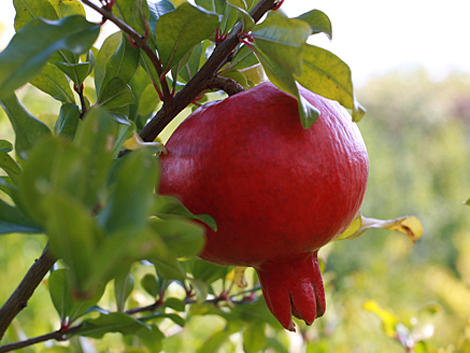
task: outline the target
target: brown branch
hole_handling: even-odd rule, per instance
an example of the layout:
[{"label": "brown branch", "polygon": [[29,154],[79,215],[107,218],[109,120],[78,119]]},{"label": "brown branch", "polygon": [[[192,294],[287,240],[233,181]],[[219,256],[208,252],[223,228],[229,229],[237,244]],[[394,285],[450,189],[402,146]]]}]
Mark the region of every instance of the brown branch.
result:
[{"label": "brown branch", "polygon": [[27,306],[28,301],[49,270],[50,270],[56,261],[56,259],[49,253],[47,245],[40,258],[36,260],[14,292],[0,310],[0,340],[16,315]]},{"label": "brown branch", "polygon": [[210,89],[220,89],[227,93],[230,97],[231,96],[244,90],[243,86],[241,84],[234,80],[226,77],[220,76],[214,76],[208,80],[205,84],[205,88]]},{"label": "brown branch", "polygon": [[[98,6],[94,4],[88,0],[80,0],[85,4],[92,8],[103,16],[103,18],[108,20],[112,22],[120,29],[129,36],[132,41],[139,47],[142,49],[152,62],[156,70],[159,77],[163,77],[163,71],[162,66],[158,57],[153,49],[146,42],[147,38],[144,36],[142,36],[127,24],[120,19],[111,12],[107,8]],[[165,78],[159,82],[161,83],[164,100],[165,103],[169,103],[172,99],[172,96]]]},{"label": "brown branch", "polygon": [[[153,141],[164,128],[187,106],[205,89],[207,81],[213,78],[227,58],[239,44],[239,36],[243,30],[243,24],[240,23],[226,40],[220,43],[215,49],[211,56],[197,73],[173,99],[170,103],[164,104],[162,108],[141,131],[140,135],[143,140],[147,142]],[[256,23],[263,17],[263,15],[273,7],[275,0],[260,0],[250,13]]]}]

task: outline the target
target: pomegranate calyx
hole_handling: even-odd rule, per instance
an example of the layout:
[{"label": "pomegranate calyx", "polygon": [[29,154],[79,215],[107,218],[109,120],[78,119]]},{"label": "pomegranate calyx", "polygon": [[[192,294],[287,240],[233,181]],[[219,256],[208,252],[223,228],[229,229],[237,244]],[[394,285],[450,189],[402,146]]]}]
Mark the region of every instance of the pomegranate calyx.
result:
[{"label": "pomegranate calyx", "polygon": [[258,274],[268,307],[273,314],[279,321],[283,327],[290,331],[295,331],[295,325],[292,319],[292,315],[299,319],[304,320],[307,325],[311,325],[316,318],[320,317],[324,314],[326,307],[324,288],[317,256],[317,250],[292,260],[265,264],[256,269]]}]

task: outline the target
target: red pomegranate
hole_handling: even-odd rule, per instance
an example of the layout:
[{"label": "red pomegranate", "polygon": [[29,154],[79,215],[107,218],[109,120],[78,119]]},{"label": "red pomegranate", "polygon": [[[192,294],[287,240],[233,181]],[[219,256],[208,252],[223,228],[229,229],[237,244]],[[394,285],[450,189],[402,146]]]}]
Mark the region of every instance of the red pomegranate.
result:
[{"label": "red pomegranate", "polygon": [[221,265],[251,266],[256,269],[268,307],[286,329],[295,330],[292,315],[310,324],[325,312],[325,295],[317,255],[318,250],[343,232],[352,221],[358,212],[365,193],[368,175],[368,157],[364,142],[358,129],[345,109],[337,103],[299,87],[301,95],[321,112],[321,116],[310,129],[304,129],[300,123],[297,100],[268,82],[220,101],[208,103],[198,109],[179,126],[167,143],[168,154],[161,156],[162,171],[160,193],[177,197],[195,214],[210,214],[219,225],[216,233],[207,227],[207,242],[200,258]]}]

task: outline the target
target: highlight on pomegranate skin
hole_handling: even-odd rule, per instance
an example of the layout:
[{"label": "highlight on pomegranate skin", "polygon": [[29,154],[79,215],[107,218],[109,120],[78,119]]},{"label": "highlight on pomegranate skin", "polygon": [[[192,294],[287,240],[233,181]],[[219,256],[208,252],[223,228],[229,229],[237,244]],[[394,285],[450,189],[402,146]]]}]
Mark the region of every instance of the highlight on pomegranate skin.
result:
[{"label": "highlight on pomegranate skin", "polygon": [[300,94],[321,112],[320,116],[310,129],[304,129],[300,123],[297,100],[269,83],[265,83],[221,101],[208,103],[198,109],[177,128],[166,145],[168,153],[161,156],[162,173],[159,193],[178,197],[194,214],[210,214],[218,224],[217,233],[206,227],[206,245],[200,256],[207,261],[222,265],[250,266],[256,269],[268,307],[281,324],[288,330],[295,330],[292,315],[304,321],[309,325],[326,311],[325,295],[317,255],[320,248],[340,235],[355,218],[363,201],[368,179],[368,155],[362,136],[346,110],[339,104],[299,87]]}]

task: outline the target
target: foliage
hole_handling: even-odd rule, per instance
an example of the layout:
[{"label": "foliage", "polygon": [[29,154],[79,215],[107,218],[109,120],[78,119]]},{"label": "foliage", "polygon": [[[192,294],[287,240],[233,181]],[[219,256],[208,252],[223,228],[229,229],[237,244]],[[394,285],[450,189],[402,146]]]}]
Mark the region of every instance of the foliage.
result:
[{"label": "foliage", "polygon": [[[318,111],[299,96],[296,82],[329,98],[337,100],[350,110],[355,120],[360,120],[365,112],[356,100],[349,67],[336,56],[305,41],[317,32],[332,36],[329,18],[317,9],[296,18],[289,18],[275,7],[275,0],[248,1],[226,0],[194,2],[161,0],[154,3],[138,0],[103,0],[101,8],[89,1],[14,0],[16,34],[0,56],[0,102],[11,125],[9,135],[0,141],[0,167],[4,172],[0,178],[0,230],[5,251],[1,264],[21,263],[23,270],[43,248],[58,260],[47,278],[47,290],[41,285],[29,303],[33,310],[21,312],[13,323],[0,310],[0,325],[9,326],[3,343],[32,345],[22,337],[42,336],[38,343],[48,339],[67,340],[67,344],[55,343],[48,347],[36,346],[38,351],[86,351],[93,342],[97,350],[217,352],[221,347],[228,351],[236,350],[235,335],[247,353],[270,349],[281,352],[288,351],[287,336],[265,306],[254,271],[246,270],[247,287],[241,279],[243,271],[207,263],[195,257],[205,244],[202,222],[215,229],[216,225],[210,215],[194,215],[175,199],[160,196],[154,192],[159,180],[158,155],[165,152],[164,146],[154,140],[173,119],[186,108],[223,95],[212,91],[242,86],[247,89],[268,78],[281,89],[298,98],[300,119],[306,129],[318,118]],[[99,12],[105,21],[113,21],[122,30],[108,37],[100,48],[93,47],[102,25],[87,21],[82,3]],[[2,296],[8,297],[15,290],[11,285],[18,272],[8,269]],[[28,93],[38,89],[45,95],[34,101],[28,100]],[[40,325],[25,325],[29,317],[42,317]],[[5,351],[22,347],[13,344],[0,349]],[[50,307],[44,307],[47,291],[50,296]]]}]

